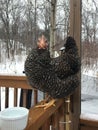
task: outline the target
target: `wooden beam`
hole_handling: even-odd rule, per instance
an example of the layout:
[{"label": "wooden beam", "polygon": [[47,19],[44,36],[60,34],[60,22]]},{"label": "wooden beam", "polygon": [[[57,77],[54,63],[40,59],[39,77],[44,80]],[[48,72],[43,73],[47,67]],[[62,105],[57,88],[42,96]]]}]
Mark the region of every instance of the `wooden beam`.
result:
[{"label": "wooden beam", "polygon": [[81,0],[70,0],[70,35],[73,36],[77,43],[79,51],[80,53],[80,49],[81,35]]},{"label": "wooden beam", "polygon": [[80,130],[98,130],[98,127],[86,126],[81,126]]},{"label": "wooden beam", "polygon": [[[98,118],[96,119],[97,118],[92,118],[93,116],[93,114],[91,115],[92,117],[90,119],[88,115],[88,117],[80,117],[80,122],[81,126],[86,126],[95,128],[96,126],[97,130],[98,130]],[[94,128],[93,130],[95,130]]]},{"label": "wooden beam", "polygon": [[[70,0],[70,35],[75,39],[79,50],[79,54],[80,54],[80,50],[81,34],[81,0]],[[71,97],[71,106],[70,113],[71,117],[70,117],[72,122],[70,126],[70,130],[79,130],[79,121],[81,110],[81,87],[79,87]],[[81,75],[79,72],[79,77],[81,81]]]},{"label": "wooden beam", "polygon": [[0,75],[0,86],[5,87],[9,87],[7,88],[15,86],[13,87],[15,88],[19,88],[28,89],[32,89],[32,88],[29,84],[27,80],[26,76],[16,76],[4,75]]}]

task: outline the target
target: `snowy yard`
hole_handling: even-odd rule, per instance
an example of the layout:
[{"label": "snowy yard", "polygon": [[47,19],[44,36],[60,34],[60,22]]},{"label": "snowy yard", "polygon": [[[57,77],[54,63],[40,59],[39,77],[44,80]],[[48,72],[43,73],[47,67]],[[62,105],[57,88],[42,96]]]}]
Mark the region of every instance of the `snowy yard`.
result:
[{"label": "snowy yard", "polygon": [[98,114],[98,78],[96,73],[90,70],[90,71],[87,72],[82,74],[81,79],[81,89],[82,87],[81,91],[82,95],[81,96],[81,113],[90,114]]}]

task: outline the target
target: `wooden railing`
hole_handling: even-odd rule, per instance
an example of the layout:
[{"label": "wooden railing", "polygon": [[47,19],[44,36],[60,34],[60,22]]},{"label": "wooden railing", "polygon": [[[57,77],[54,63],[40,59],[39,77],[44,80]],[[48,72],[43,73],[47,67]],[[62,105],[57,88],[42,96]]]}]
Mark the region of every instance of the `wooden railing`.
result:
[{"label": "wooden railing", "polygon": [[98,130],[98,115],[96,114],[92,114],[94,113],[89,114],[85,113],[86,114],[82,114],[80,118],[80,130]]},{"label": "wooden railing", "polygon": [[25,130],[65,130],[66,125],[64,124],[65,120],[65,111],[64,100],[58,100],[57,102],[56,100],[55,106],[53,106],[45,110],[43,109],[45,108],[37,108],[35,107],[30,109],[29,116],[28,124]]},{"label": "wooden railing", "polygon": [[[4,90],[4,94],[5,92],[4,96],[5,102],[4,100],[5,106],[5,108],[9,107],[9,103],[13,101],[14,101],[13,104],[13,106],[17,106],[18,104],[18,100],[17,102],[19,94],[18,88],[19,89],[21,89],[23,93],[23,103],[22,103],[25,108],[26,106],[27,99],[26,101],[28,91],[33,90],[34,92],[34,103],[33,103],[35,106],[38,101],[37,96],[37,91],[32,89],[30,85],[29,87],[29,84],[28,84],[25,76],[12,76],[4,75],[0,75],[0,111],[1,109],[1,102],[2,104],[1,99],[1,86]],[[14,89],[13,92],[13,100],[9,101],[9,95],[10,97],[9,92],[10,90],[8,89],[12,88]]]},{"label": "wooden railing", "polygon": [[[68,129],[72,130],[73,123],[72,119],[70,122],[71,117],[73,120],[72,116],[73,110],[74,112],[72,105],[73,107],[72,95],[70,101],[70,97],[69,97],[65,99],[58,100],[55,102],[55,106],[51,106],[51,107],[45,110],[43,109],[45,108],[36,108],[35,106],[38,102],[38,95],[37,90],[33,90],[29,85],[27,81],[25,76],[8,76],[2,75],[4,76],[0,76],[0,86],[5,88],[5,107],[9,107],[9,88],[14,88],[14,105],[12,106],[17,106],[17,100],[18,90],[16,89],[23,89],[24,95],[23,97],[24,101],[23,106],[26,107],[26,98],[28,90],[32,90],[34,91],[33,95],[34,99],[33,102],[34,106],[30,108],[29,113],[28,123],[26,129],[24,130],[70,130]],[[0,101],[0,106],[1,104],[1,99]],[[1,105],[0,107],[1,109]],[[70,120],[69,118],[70,116]]]}]

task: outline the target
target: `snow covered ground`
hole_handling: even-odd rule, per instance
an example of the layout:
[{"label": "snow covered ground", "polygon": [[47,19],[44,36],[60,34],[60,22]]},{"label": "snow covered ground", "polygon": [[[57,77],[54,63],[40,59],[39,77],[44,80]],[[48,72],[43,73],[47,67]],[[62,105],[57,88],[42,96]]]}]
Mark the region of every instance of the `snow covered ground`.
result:
[{"label": "snow covered ground", "polygon": [[98,77],[96,71],[88,70],[87,72],[83,72],[81,76],[81,89],[82,87],[81,92],[81,113],[84,114],[98,114]]},{"label": "snow covered ground", "polygon": [[24,64],[26,57],[26,55],[23,56],[19,55],[20,56],[16,55],[14,60],[11,61],[11,60],[6,59],[6,61],[2,63],[0,63],[0,74],[4,74],[7,75],[5,74],[16,75],[25,75],[23,74],[24,68]]}]

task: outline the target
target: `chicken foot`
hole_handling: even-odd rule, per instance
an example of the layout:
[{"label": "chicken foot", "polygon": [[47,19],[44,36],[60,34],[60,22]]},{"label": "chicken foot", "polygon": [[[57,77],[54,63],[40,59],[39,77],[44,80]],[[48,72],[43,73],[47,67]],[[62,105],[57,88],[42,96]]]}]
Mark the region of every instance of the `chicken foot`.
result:
[{"label": "chicken foot", "polygon": [[44,108],[44,110],[45,110],[50,107],[52,106],[56,106],[55,105],[56,100],[54,99],[52,99],[50,100],[51,97],[49,95],[46,99],[41,101],[41,104],[40,104],[34,107],[39,108]]}]

